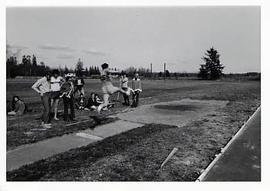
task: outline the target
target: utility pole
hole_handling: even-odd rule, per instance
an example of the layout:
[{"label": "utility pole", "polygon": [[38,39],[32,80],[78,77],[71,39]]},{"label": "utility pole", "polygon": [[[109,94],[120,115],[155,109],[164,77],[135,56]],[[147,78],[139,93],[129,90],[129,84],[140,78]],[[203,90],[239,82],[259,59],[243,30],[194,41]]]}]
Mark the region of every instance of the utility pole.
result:
[{"label": "utility pole", "polygon": [[150,63],[150,67],[151,75],[151,80],[152,78],[152,63]]},{"label": "utility pole", "polygon": [[166,63],[164,63],[164,81],[166,78]]}]

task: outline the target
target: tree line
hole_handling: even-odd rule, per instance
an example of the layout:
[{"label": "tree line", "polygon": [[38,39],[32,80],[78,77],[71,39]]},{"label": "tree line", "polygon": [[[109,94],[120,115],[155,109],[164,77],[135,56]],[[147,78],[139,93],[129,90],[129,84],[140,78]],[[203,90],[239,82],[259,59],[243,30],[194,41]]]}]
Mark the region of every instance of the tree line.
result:
[{"label": "tree line", "polygon": [[[14,78],[17,76],[44,76],[46,73],[51,71],[56,68],[53,68],[46,66],[44,62],[42,60],[39,64],[37,61],[37,57],[35,55],[29,56],[31,55],[23,55],[21,61],[18,61],[17,57],[13,56],[10,56],[10,57],[6,59],[6,74],[7,78]],[[64,68],[60,67],[57,68],[62,76],[63,75],[69,73],[75,73],[78,75],[90,76],[94,75],[98,75],[100,74],[99,67],[97,66],[90,66],[89,68],[85,67],[84,69],[82,61],[81,62],[79,58],[78,64],[77,62],[75,69],[69,68],[66,65]]]},{"label": "tree line", "polygon": [[[176,77],[174,78],[183,77],[194,77],[194,75],[202,79],[209,80],[214,80],[218,79],[223,75],[222,70],[223,72],[224,66],[220,62],[220,55],[217,50],[212,47],[206,51],[205,55],[202,59],[204,62],[204,64],[200,64],[199,73],[195,74],[196,73],[180,73],[174,72],[172,73],[167,70],[164,72],[157,72],[153,73],[147,68],[140,68],[130,67],[124,70],[123,71],[129,76],[133,76],[135,72],[138,72],[140,76],[147,78],[167,78]],[[12,56],[6,59],[6,68],[7,78],[13,78],[17,76],[43,76],[49,71],[56,68],[51,68],[48,66],[46,66],[42,60],[38,65],[36,55],[29,56],[31,55],[23,55],[21,61],[19,62],[16,57]],[[92,76],[96,76],[100,74],[99,67],[97,66],[84,67],[83,63],[80,58],[75,65],[75,69],[69,68],[66,65],[64,68],[60,67],[58,69],[61,75],[72,72],[76,73],[76,75],[81,76],[91,77]],[[116,68],[113,70],[118,71]]]}]

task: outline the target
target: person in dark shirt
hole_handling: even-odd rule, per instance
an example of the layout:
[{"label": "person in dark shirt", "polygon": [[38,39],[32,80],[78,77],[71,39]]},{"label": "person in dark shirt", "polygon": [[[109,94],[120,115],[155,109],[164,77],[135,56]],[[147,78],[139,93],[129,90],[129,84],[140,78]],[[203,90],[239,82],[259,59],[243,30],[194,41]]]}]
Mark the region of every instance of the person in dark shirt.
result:
[{"label": "person in dark shirt", "polygon": [[86,100],[85,96],[81,93],[79,97],[79,98],[76,99],[76,101],[75,105],[77,109],[82,110],[88,110],[85,108],[86,104]]},{"label": "person in dark shirt", "polygon": [[68,121],[69,114],[68,113],[68,108],[70,108],[70,119],[71,121],[75,121],[75,117],[74,102],[74,78],[72,74],[67,74],[66,76],[66,80],[61,87],[60,92],[61,96],[59,97],[63,98],[64,108],[64,121]]},{"label": "person in dark shirt", "polygon": [[77,75],[79,76],[75,79],[74,86],[75,84],[75,89],[74,94],[76,94],[78,92],[80,96],[82,93],[83,97],[85,94],[84,89],[84,85],[85,83],[83,77],[81,75]]},{"label": "person in dark shirt", "polygon": [[87,103],[86,108],[93,110],[96,110],[98,106],[102,103],[103,103],[103,102],[96,93],[91,93],[90,98],[89,98]]}]

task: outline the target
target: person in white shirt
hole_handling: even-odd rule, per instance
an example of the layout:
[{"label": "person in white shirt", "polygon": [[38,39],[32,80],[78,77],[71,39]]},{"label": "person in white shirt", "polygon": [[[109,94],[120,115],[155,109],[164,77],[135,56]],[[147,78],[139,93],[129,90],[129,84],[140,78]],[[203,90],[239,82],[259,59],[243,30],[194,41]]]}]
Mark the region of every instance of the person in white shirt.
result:
[{"label": "person in white shirt", "polygon": [[122,72],[120,79],[120,88],[126,92],[128,94],[123,94],[123,97],[124,101],[123,105],[129,106],[130,105],[129,98],[130,92],[130,88],[128,86],[128,77],[127,77],[125,72]]},{"label": "person in white shirt", "polygon": [[40,94],[41,98],[44,108],[43,114],[42,117],[42,126],[45,128],[51,128],[50,117],[50,107],[51,91],[51,87],[50,89],[51,84],[50,81],[51,77],[49,73],[47,73],[46,76],[38,80],[33,84],[32,89],[33,89],[38,93]]},{"label": "person in white shirt", "polygon": [[137,73],[135,73],[135,75],[132,81],[132,90],[133,88],[132,95],[132,99],[133,101],[131,107],[137,107],[139,102],[139,95],[142,91],[141,80],[139,78],[139,74]]},{"label": "person in white shirt", "polygon": [[56,68],[54,71],[53,69],[52,75],[50,80],[51,86],[51,108],[55,109],[54,110],[54,120],[60,120],[57,117],[58,109],[58,105],[60,97],[60,89],[63,83],[64,83],[64,79],[58,74],[60,74],[58,70]]}]

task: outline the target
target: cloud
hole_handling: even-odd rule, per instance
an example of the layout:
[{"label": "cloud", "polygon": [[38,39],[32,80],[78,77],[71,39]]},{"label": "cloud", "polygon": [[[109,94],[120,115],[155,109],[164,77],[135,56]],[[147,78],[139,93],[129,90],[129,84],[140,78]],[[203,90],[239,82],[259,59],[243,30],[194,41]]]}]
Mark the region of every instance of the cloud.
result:
[{"label": "cloud", "polygon": [[74,56],[69,54],[61,54],[56,57],[58,59],[69,59],[74,58]]},{"label": "cloud", "polygon": [[19,57],[22,50],[27,49],[29,48],[25,46],[17,45],[6,44],[6,56],[9,57],[13,56],[15,57]]},{"label": "cloud", "polygon": [[82,50],[82,52],[86,54],[97,55],[102,55],[100,56],[105,55],[107,54],[104,52],[103,52],[93,49],[84,50],[86,49]]},{"label": "cloud", "polygon": [[75,50],[67,46],[63,46],[48,44],[46,45],[41,45],[37,47],[40,49],[49,50],[53,50],[66,51],[71,52],[75,51]]}]

